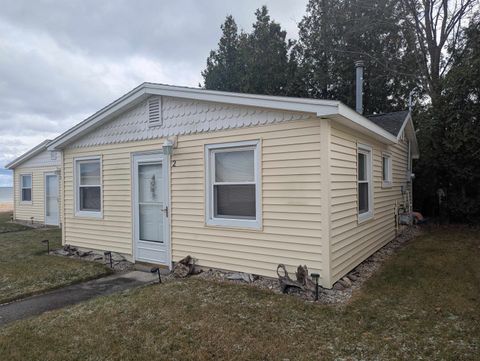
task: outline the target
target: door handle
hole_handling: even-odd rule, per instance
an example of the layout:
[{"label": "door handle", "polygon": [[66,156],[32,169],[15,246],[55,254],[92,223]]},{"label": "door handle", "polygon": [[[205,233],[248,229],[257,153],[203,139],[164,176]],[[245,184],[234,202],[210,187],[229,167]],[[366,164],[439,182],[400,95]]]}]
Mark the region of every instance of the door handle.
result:
[{"label": "door handle", "polygon": [[167,205],[163,210],[162,208],[162,212],[165,212],[165,215],[168,219],[169,214],[169,210]]}]

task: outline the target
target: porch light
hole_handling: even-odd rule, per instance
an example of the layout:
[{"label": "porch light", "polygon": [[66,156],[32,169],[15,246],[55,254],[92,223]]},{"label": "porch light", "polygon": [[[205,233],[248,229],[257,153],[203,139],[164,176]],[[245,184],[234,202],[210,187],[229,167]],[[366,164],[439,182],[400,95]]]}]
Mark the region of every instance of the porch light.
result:
[{"label": "porch light", "polygon": [[163,154],[166,155],[172,155],[173,151],[173,148],[174,144],[171,140],[167,139],[163,144]]}]

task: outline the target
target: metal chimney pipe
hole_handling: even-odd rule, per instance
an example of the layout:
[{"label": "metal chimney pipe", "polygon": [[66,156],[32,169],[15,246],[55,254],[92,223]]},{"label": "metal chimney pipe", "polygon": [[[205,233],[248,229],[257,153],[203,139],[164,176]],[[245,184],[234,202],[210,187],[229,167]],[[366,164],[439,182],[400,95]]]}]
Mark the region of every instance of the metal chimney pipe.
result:
[{"label": "metal chimney pipe", "polygon": [[363,84],[364,64],[365,66],[364,61],[360,60],[359,60],[355,62],[356,76],[356,110],[359,114],[363,114]]}]

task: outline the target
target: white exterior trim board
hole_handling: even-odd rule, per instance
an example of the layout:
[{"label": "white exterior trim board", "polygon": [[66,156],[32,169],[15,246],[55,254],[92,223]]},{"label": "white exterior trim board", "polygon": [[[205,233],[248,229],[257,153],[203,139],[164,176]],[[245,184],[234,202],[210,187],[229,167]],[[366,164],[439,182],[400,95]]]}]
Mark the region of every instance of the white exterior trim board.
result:
[{"label": "white exterior trim board", "polygon": [[[224,92],[149,83],[144,83],[139,86],[58,137],[50,143],[48,150],[55,150],[62,149],[68,144],[82,136],[145,99],[150,95],[162,96],[200,101],[220,103],[239,106],[249,106],[280,111],[301,112],[311,116],[331,118],[333,116],[339,116],[344,119],[344,124],[350,127],[355,126],[357,130],[369,133],[381,141],[389,143],[397,143],[397,139],[389,133],[366,118],[338,101],[282,97]],[[183,133],[173,133],[168,135],[175,135]]]}]

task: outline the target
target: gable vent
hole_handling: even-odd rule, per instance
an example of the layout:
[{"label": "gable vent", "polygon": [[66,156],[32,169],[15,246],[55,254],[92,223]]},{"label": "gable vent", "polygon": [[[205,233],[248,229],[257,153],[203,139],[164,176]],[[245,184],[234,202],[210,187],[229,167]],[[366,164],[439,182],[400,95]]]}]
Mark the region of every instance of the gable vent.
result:
[{"label": "gable vent", "polygon": [[150,125],[162,125],[162,110],[161,97],[153,97],[155,98],[150,98],[148,101],[148,121]]}]

